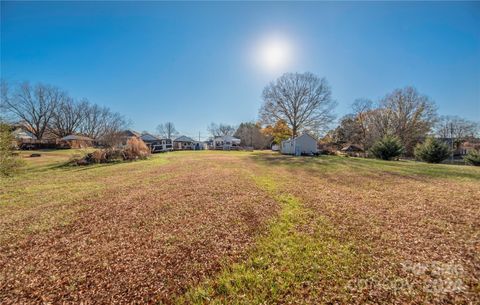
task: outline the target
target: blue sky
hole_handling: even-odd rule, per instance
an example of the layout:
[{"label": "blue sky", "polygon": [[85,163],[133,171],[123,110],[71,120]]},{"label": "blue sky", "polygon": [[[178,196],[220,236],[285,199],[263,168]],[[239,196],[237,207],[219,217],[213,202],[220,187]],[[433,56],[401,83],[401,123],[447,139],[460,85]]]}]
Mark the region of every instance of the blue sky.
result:
[{"label": "blue sky", "polygon": [[[377,99],[396,88],[412,85],[436,101],[440,114],[453,114],[480,121],[480,3],[388,3],[384,2],[254,3],[79,2],[1,2],[1,77],[11,82],[25,81],[49,83],[65,89],[74,97],[86,97],[92,102],[107,106],[131,119],[133,129],[154,131],[159,122],[173,121],[182,134],[207,137],[206,126],[211,122],[237,123],[256,120],[263,87],[284,72],[312,72],[327,79],[332,87],[333,98],[339,103],[336,112],[338,116],[348,113],[351,102],[362,97]],[[263,68],[255,51],[272,37],[280,37],[291,49],[288,63],[275,70]]]}]

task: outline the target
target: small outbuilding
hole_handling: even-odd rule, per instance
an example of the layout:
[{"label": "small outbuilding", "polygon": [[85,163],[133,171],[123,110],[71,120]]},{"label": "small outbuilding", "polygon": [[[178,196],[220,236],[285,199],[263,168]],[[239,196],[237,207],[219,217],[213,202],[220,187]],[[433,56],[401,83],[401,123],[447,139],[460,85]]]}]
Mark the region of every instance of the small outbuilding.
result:
[{"label": "small outbuilding", "polygon": [[300,156],[301,155],[314,155],[318,154],[317,140],[313,137],[307,133],[305,133],[297,137],[282,141],[281,146],[281,153],[284,154]]}]

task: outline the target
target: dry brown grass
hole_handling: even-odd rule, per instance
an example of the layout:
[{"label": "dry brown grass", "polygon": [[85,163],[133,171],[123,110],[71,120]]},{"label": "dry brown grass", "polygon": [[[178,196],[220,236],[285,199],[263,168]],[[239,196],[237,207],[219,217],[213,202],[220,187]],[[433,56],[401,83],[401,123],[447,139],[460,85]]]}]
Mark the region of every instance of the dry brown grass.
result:
[{"label": "dry brown grass", "polygon": [[[156,302],[172,303],[189,290],[187,301],[197,303],[244,303],[248,300],[257,303],[304,303],[474,304],[479,302],[480,253],[480,194],[479,173],[469,168],[415,165],[408,163],[384,163],[334,157],[292,159],[273,155],[229,152],[192,152],[158,155],[147,161],[93,167],[85,170],[71,169],[42,169],[33,175],[3,183],[0,198],[8,199],[8,204],[0,207],[0,233],[9,237],[0,239],[0,303],[77,302]],[[65,194],[53,185],[82,185],[85,181],[96,182],[98,188],[74,188]],[[461,280],[461,290],[449,292],[438,284]],[[44,215],[50,215],[51,220],[44,224]],[[41,230],[24,229],[41,226]]]},{"label": "dry brown grass", "polygon": [[[262,228],[262,224],[277,210],[274,201],[251,181],[242,176],[238,169],[218,166],[216,158],[207,158],[200,164],[186,157],[177,162],[159,167],[139,178],[143,184],[133,183],[132,187],[115,187],[114,183],[102,197],[88,200],[87,206],[71,223],[1,245],[0,259],[1,275],[0,298],[3,303],[36,302],[65,302],[90,301],[101,302],[166,301],[186,287],[219,270],[221,263],[239,259]],[[169,180],[162,179],[162,175],[169,175]]]}]

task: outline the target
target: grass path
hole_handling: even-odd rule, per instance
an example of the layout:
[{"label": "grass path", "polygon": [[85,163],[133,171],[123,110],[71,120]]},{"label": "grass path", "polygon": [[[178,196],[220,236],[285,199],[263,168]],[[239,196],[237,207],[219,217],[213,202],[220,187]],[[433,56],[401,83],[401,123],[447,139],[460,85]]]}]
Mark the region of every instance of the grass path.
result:
[{"label": "grass path", "polygon": [[[247,260],[224,268],[218,277],[211,279],[192,289],[176,301],[181,304],[258,304],[295,303],[301,301],[308,304],[310,300],[322,300],[321,281],[328,281],[329,285],[335,284],[336,289],[346,289],[348,282],[361,263],[350,244],[338,242],[330,232],[335,229],[323,217],[304,207],[301,201],[296,197],[283,191],[278,180],[268,176],[253,176],[256,184],[270,193],[281,206],[281,210],[277,218],[272,221],[267,234],[260,237]],[[332,296],[327,296],[330,301]]]}]

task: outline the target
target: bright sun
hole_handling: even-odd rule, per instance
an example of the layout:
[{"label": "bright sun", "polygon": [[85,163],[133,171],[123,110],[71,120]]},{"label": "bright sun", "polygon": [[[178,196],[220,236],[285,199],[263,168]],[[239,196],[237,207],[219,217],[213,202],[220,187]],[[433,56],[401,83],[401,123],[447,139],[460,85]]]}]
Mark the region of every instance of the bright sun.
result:
[{"label": "bright sun", "polygon": [[269,71],[276,72],[286,67],[290,61],[291,57],[291,46],[286,40],[279,37],[272,37],[261,42],[258,52],[258,63],[262,65],[265,69]]}]

